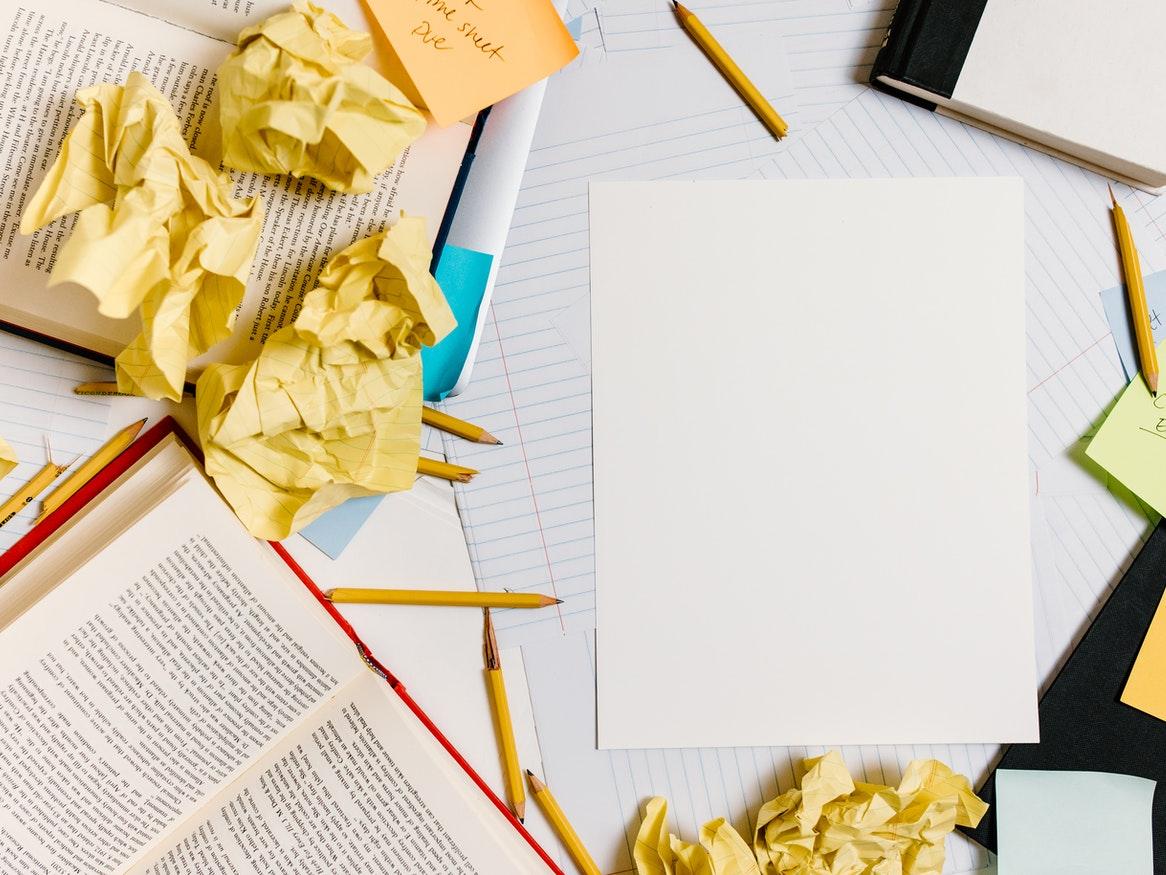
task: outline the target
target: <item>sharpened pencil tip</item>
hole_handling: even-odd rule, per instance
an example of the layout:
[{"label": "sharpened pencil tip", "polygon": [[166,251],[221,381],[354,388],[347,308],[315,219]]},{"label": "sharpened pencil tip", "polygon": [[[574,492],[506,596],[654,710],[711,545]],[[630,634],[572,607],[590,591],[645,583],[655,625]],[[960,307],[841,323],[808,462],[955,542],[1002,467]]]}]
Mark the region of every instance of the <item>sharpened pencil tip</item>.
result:
[{"label": "sharpened pencil tip", "polygon": [[1107,188],[1109,192],[1111,198],[1111,202],[1113,206],[1117,206],[1116,200],[1111,184],[1107,183]]},{"label": "sharpened pencil tip", "polygon": [[533,777],[534,773],[530,769],[526,769],[525,772],[527,775]]},{"label": "sharpened pencil tip", "polygon": [[554,604],[561,604],[565,601],[562,599],[555,599],[553,603]]}]

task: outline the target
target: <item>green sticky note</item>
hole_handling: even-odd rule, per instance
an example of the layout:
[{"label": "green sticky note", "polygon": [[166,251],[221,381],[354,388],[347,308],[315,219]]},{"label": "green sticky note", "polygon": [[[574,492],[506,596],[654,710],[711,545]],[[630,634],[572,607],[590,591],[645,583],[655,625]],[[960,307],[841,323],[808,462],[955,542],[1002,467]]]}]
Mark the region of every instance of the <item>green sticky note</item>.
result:
[{"label": "green sticky note", "polygon": [[1156,782],[1148,779],[1113,773],[1066,771],[998,770],[995,776],[999,875],[1154,875],[1152,808]]},{"label": "green sticky note", "polygon": [[[1160,514],[1166,516],[1166,391],[1154,398],[1140,375],[1135,377],[1123,393],[1086,449],[1087,456],[1099,465],[1123,485]],[[1160,361],[1166,353],[1166,341],[1157,348]]]}]

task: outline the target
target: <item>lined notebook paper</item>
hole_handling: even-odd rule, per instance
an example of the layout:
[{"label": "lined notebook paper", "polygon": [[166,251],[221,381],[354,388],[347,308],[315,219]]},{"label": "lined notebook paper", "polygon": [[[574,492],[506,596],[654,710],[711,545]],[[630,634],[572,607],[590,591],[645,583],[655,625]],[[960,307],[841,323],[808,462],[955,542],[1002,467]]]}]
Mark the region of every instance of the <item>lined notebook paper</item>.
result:
[{"label": "lined notebook paper", "polygon": [[[104,441],[110,410],[110,399],[96,396],[76,396],[72,390],[77,383],[112,379],[108,368],[0,330],[0,435],[12,445],[20,461],[19,466],[0,482],[0,501],[6,499],[27,482],[45,463],[45,437],[49,437],[54,461],[60,464],[87,457],[99,448]],[[39,500],[30,504],[15,518],[0,529],[0,552],[8,548],[29,529],[40,508]]]},{"label": "lined notebook paper", "polygon": [[[785,0],[759,3],[754,0],[722,0],[698,5],[695,10],[718,39],[731,39],[735,33],[761,33],[775,46],[781,46],[788,59],[800,111],[796,125],[791,125],[790,139],[795,140],[864,91],[869,71],[886,32],[896,4],[891,0]],[[678,26],[670,4],[650,0],[601,3],[579,15],[580,38],[584,51],[612,56],[682,44],[689,39]],[[785,116],[786,107],[778,106]]]}]

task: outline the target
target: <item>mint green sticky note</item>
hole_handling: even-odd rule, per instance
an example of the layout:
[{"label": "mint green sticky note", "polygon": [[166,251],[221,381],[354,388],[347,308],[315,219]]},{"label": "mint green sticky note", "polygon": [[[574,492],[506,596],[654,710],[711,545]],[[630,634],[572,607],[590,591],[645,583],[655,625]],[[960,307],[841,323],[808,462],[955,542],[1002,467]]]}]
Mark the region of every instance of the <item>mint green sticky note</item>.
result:
[{"label": "mint green sticky note", "polygon": [[996,772],[998,875],[1153,875],[1152,807],[1156,781],[1122,774],[1074,771],[1001,770]]}]

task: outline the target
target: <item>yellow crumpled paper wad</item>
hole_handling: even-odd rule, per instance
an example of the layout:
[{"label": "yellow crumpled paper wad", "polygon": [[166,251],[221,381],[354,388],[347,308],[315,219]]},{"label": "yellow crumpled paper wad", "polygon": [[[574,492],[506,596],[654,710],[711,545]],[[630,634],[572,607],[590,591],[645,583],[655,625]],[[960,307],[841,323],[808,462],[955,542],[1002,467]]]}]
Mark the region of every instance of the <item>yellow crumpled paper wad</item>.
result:
[{"label": "yellow crumpled paper wad", "polygon": [[241,365],[209,365],[198,381],[196,392],[198,427],[208,473],[253,536],[281,540],[348,498],[408,489],[414,482],[419,453],[422,398],[421,346],[434,344],[456,327],[454,317],[429,269],[431,253],[422,218],[404,217],[385,231],[352,244],[328,260],[294,322],[269,337],[255,361]]},{"label": "yellow crumpled paper wad", "polygon": [[18,459],[12,447],[2,438],[0,438],[0,479],[2,479],[14,469],[18,464]]},{"label": "yellow crumpled paper wad", "polygon": [[142,331],[115,360],[119,391],[179,401],[189,360],[229,336],[261,233],[263,213],[258,200],[234,198],[232,179],[190,153],[171,105],[142,73],[131,72],[125,85],[99,84],[78,91],[76,101],[86,109],[22,216],[21,233],[29,234],[68,213],[80,212],[72,234],[58,253],[48,285],[75,281],[97,297],[99,313],[114,318],[127,318],[139,307]]},{"label": "yellow crumpled paper wad", "polygon": [[633,853],[639,875],[760,875],[760,870],[748,845],[731,825],[721,818],[706,823],[700,830],[699,845],[690,844],[667,832],[667,805],[664,799],[657,797],[649,800]]},{"label": "yellow crumpled paper wad", "polygon": [[945,837],[957,826],[977,826],[989,806],[974,794],[968,780],[937,760],[917,760],[910,762],[898,788],[854,782],[838,752],[830,752],[824,756],[803,760],[807,770],[801,785],[764,804],[758,815],[751,853],[734,829],[718,819],[702,827],[700,846],[692,846],[666,833],[664,800],[650,801],[636,842],[635,859],[639,875],[942,875]]},{"label": "yellow crumpled paper wad", "polygon": [[426,128],[425,118],[395,86],[361,61],[373,50],[370,34],[349,30],[337,16],[311,3],[300,0],[291,8],[241,32],[237,48],[218,69],[218,80],[224,165],[244,171],[314,177],[336,191],[361,194],[372,190],[374,177],[385,170]]}]

